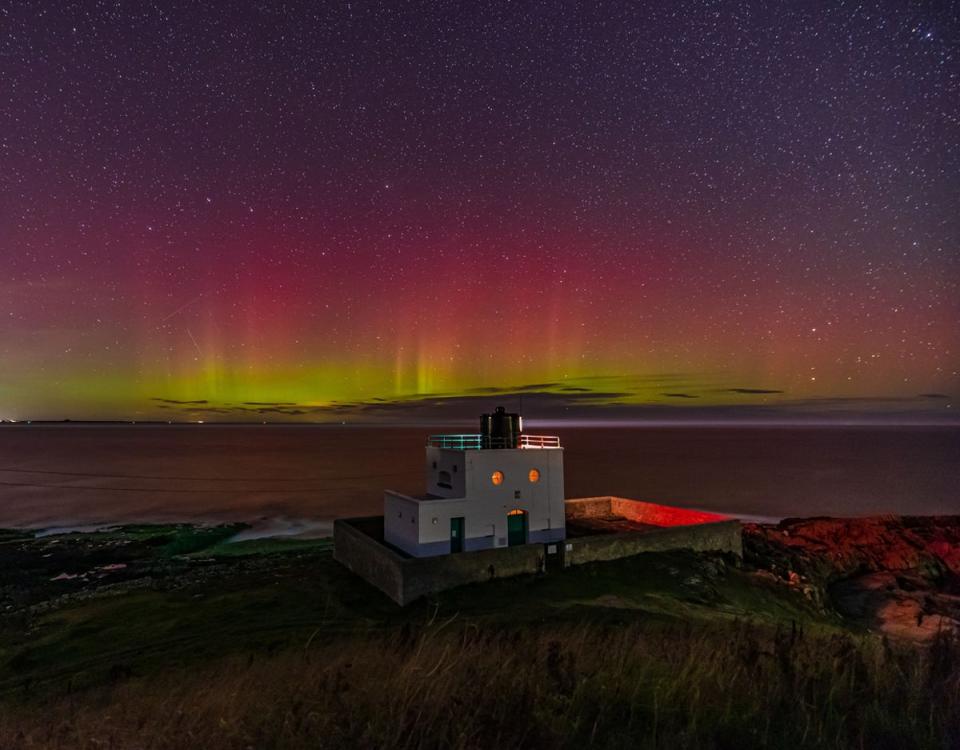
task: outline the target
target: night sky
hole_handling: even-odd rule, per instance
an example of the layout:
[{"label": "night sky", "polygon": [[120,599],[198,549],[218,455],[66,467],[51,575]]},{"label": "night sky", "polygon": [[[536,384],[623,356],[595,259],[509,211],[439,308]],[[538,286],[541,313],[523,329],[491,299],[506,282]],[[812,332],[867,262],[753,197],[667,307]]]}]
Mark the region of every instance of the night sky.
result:
[{"label": "night sky", "polygon": [[345,420],[426,418],[494,396],[539,418],[803,415],[951,419],[960,381],[960,5],[948,2],[555,2],[0,3],[0,418],[273,419]]}]

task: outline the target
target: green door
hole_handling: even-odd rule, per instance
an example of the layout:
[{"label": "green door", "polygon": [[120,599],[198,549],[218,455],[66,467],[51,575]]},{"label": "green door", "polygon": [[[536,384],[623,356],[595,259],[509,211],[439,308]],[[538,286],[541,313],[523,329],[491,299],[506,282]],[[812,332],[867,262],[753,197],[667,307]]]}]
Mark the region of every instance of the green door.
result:
[{"label": "green door", "polygon": [[515,512],[508,515],[508,546],[522,545],[527,543],[528,517],[526,512]]},{"label": "green door", "polygon": [[464,517],[451,518],[450,537],[450,553],[458,553],[463,551],[464,525]]}]

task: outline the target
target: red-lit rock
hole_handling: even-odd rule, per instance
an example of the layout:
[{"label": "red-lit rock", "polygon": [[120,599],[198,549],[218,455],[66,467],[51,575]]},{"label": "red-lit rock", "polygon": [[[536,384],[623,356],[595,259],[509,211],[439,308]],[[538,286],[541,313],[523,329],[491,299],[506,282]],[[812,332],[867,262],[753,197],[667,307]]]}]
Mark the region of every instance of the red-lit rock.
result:
[{"label": "red-lit rock", "polygon": [[929,639],[940,629],[960,629],[960,516],[936,517],[877,516],[864,518],[830,518],[788,519],[776,525],[746,525],[744,531],[745,560],[757,568],[771,571],[785,582],[796,587],[815,586],[822,590],[825,599],[842,614],[889,635],[919,640]]}]

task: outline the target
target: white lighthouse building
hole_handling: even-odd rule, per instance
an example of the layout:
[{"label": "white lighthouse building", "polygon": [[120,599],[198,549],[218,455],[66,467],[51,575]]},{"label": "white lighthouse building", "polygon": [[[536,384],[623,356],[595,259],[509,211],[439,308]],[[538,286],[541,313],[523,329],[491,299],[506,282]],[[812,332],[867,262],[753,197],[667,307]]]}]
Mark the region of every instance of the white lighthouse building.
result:
[{"label": "white lighthouse building", "polygon": [[521,417],[498,407],[494,413],[482,415],[480,434],[433,435],[428,438],[426,449],[426,494],[410,496],[387,490],[384,499],[384,541],[415,558],[525,544],[558,542],[565,538],[563,450],[557,437],[523,435]]}]

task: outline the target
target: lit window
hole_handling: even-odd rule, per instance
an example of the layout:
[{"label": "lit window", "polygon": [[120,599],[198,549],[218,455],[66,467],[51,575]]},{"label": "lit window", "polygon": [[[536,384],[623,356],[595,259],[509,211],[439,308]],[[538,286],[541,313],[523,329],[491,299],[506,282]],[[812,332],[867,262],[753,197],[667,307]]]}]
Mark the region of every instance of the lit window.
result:
[{"label": "lit window", "polygon": [[494,485],[501,485],[504,480],[504,474],[500,471],[495,471],[491,476],[491,480]]},{"label": "lit window", "polygon": [[536,468],[529,470],[528,478],[531,483],[535,483],[539,482],[540,478],[540,473]]}]

